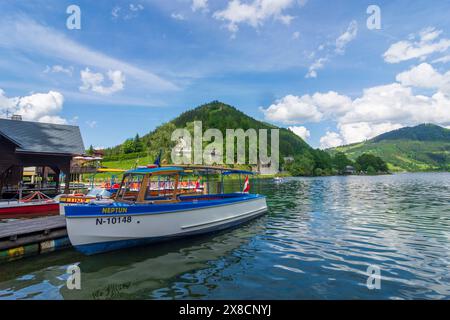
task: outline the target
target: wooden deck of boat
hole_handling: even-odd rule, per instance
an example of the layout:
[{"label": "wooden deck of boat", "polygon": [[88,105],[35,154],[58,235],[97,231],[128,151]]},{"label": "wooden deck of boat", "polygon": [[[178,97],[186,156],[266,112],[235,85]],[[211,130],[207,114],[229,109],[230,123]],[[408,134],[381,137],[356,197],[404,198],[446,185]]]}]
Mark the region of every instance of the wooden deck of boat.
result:
[{"label": "wooden deck of boat", "polygon": [[0,250],[44,241],[51,240],[67,236],[65,216],[50,216],[39,218],[27,219],[8,222],[0,223]]}]

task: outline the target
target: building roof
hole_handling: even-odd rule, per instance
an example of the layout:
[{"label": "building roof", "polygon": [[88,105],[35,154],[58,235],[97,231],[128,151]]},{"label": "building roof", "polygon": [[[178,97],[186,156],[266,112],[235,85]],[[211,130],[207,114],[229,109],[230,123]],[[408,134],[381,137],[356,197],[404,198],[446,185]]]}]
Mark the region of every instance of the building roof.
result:
[{"label": "building roof", "polygon": [[85,150],[79,127],[75,126],[23,121],[0,119],[0,134],[17,146],[16,151],[19,152],[44,153],[59,154],[80,155],[85,153]]}]

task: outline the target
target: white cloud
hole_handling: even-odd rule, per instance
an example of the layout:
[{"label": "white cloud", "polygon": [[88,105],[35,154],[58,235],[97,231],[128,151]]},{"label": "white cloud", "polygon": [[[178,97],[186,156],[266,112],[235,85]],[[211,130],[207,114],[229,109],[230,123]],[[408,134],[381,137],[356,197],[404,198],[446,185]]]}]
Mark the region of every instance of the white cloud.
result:
[{"label": "white cloud", "polygon": [[321,137],[320,140],[320,148],[322,149],[326,149],[339,146],[343,144],[343,141],[338,133],[334,132],[327,131],[325,136]]},{"label": "white cloud", "polygon": [[71,76],[73,75],[73,69],[75,69],[71,66],[67,68],[64,67],[60,65],[54,65],[51,67],[49,66],[48,65],[44,71],[44,73],[63,73],[68,75]]},{"label": "white cloud", "polygon": [[345,52],[345,49],[348,44],[356,38],[358,30],[358,26],[356,21],[353,20],[349,25],[346,31],[337,38],[335,43],[336,49],[335,49],[337,53],[342,54]]},{"label": "white cloud", "polygon": [[123,18],[125,20],[129,20],[137,17],[139,12],[140,11],[144,10],[144,6],[140,4],[136,4],[130,3],[128,7],[128,13],[125,14]]},{"label": "white cloud", "polygon": [[231,32],[235,33],[239,30],[239,25],[244,23],[256,28],[260,27],[264,22],[266,20],[272,18],[280,21],[285,24],[289,24],[293,18],[292,16],[284,14],[284,11],[296,2],[293,0],[254,0],[250,3],[243,3],[239,0],[231,0],[226,8],[220,11],[216,11],[213,15],[214,18],[228,23],[227,27]]},{"label": "white cloud", "polygon": [[429,63],[423,63],[419,65],[414,67],[409,70],[401,73],[397,75],[396,80],[405,86],[409,86],[428,89],[438,89],[443,92],[450,94],[450,70],[444,74],[442,74],[435,70]]},{"label": "white cloud", "polygon": [[438,58],[432,61],[432,63],[446,63],[450,62],[450,55],[445,55],[445,56]]},{"label": "white cloud", "polygon": [[[365,89],[360,97],[353,99],[332,91],[327,93],[317,93],[300,97],[289,95],[277,101],[267,109],[261,109],[268,120],[291,124],[300,124],[325,120],[333,120],[337,122],[338,132],[329,132],[321,140],[322,148],[330,147],[336,144],[345,144],[354,143],[370,139],[383,133],[403,127],[425,123],[434,123],[445,127],[450,125],[450,72],[440,73],[427,63],[423,63],[404,72],[398,74],[396,78],[398,82],[373,87]],[[413,93],[416,88],[434,90],[430,95],[417,94]]]},{"label": "white cloud", "polygon": [[260,109],[265,113],[265,118],[271,121],[282,122],[287,124],[291,124],[303,122],[317,122],[322,120],[322,113],[318,110],[317,106],[312,103],[311,97],[307,95],[301,97],[290,95],[288,95],[278,100],[266,109]]},{"label": "white cloud", "polygon": [[142,4],[136,4],[130,3],[129,6],[130,11],[136,12],[138,11],[142,11],[144,8]]},{"label": "white cloud", "polygon": [[[295,125],[326,120],[336,121],[338,132],[329,131],[320,140],[322,149],[342,144],[354,143],[370,139],[383,133],[407,126],[417,125],[423,123],[433,123],[446,127],[450,125],[450,70],[440,71],[434,68],[431,64],[423,62],[396,75],[396,82],[364,89],[361,95],[353,99],[347,96],[331,91],[327,93],[316,93],[312,95],[295,96],[290,95],[278,100],[266,109],[261,109],[267,120]],[[438,40],[442,32],[431,27],[420,32],[420,41],[413,42],[416,36],[412,36],[408,41],[410,48],[406,50],[404,55],[394,55],[395,50],[388,50],[386,56],[388,60],[392,62],[425,57],[437,48],[447,47],[446,39]],[[308,76],[317,76],[316,70],[322,68],[324,61],[316,60],[316,64],[311,66]],[[421,89],[422,95],[414,92]],[[336,48],[345,48],[340,46],[336,44]],[[440,61],[445,60],[443,56]]]},{"label": "white cloud", "polygon": [[305,76],[307,78],[316,78],[317,76],[317,70],[323,69],[326,62],[330,59],[326,58],[318,58],[314,63],[310,65],[308,72]]},{"label": "white cloud", "polygon": [[127,77],[137,80],[144,85],[150,90],[178,90],[177,86],[171,82],[162,78],[155,74],[124,61],[109,56],[82,45],[70,39],[64,34],[51,28],[41,25],[28,18],[21,18],[16,17],[12,18],[0,19],[0,48],[4,48],[27,53],[37,54],[48,57],[66,61],[72,64],[77,64],[105,70],[121,70]]},{"label": "white cloud", "polygon": [[111,14],[114,20],[115,19],[119,18],[119,16],[121,9],[119,6],[116,6],[112,9]]},{"label": "white cloud", "polygon": [[123,74],[120,70],[113,71],[109,70],[107,74],[112,83],[111,86],[107,87],[103,86],[104,78],[103,74],[99,73],[95,73],[91,72],[87,67],[86,69],[81,71],[81,77],[82,85],[79,90],[86,91],[92,90],[94,92],[104,95],[109,95],[116,92],[123,90],[124,86],[125,78]]},{"label": "white cloud", "polygon": [[283,98],[278,100],[266,109],[261,109],[264,113],[267,120],[281,122],[287,124],[309,122],[318,122],[328,117],[333,117],[341,115],[348,111],[351,107],[352,102],[350,98],[339,94],[333,91],[326,93],[316,93],[312,96],[308,95],[304,95],[300,97],[291,95],[286,96]]},{"label": "white cloud", "polygon": [[306,127],[302,126],[292,126],[288,128],[288,129],[300,137],[304,140],[306,141],[310,136],[310,132]]},{"label": "white cloud", "polygon": [[185,18],[183,14],[179,13],[172,13],[171,16],[171,18],[177,20],[181,21],[185,20]]},{"label": "white cloud", "polygon": [[352,110],[338,120],[342,123],[355,123],[359,122],[380,123],[392,122],[395,123],[418,123],[429,122],[440,123],[445,119],[440,119],[437,115],[445,115],[446,121],[450,121],[450,109],[448,106],[450,101],[442,92],[436,92],[433,96],[415,95],[413,93],[412,88],[403,86],[397,82],[392,84],[374,87],[364,90],[363,96],[354,100],[352,104]]},{"label": "white cloud", "polygon": [[405,126],[401,124],[388,122],[376,124],[368,122],[360,122],[356,123],[352,123],[342,124],[338,126],[340,131],[340,136],[346,144],[350,144],[359,142],[367,140],[372,138],[383,133],[404,127]]},{"label": "white cloud", "polygon": [[345,143],[353,143],[365,140],[370,139],[380,134],[409,125],[417,125],[423,123],[432,123],[444,125],[450,124],[450,97],[442,92],[438,91],[431,96],[419,95],[413,94],[412,88],[404,86],[398,83],[391,84],[365,89],[363,95],[352,102],[351,110],[342,116],[338,118],[338,127]]},{"label": "white cloud", "polygon": [[412,39],[400,41],[393,44],[390,47],[383,55],[385,61],[389,63],[397,63],[408,60],[418,58],[422,60],[426,59],[431,54],[439,52],[445,52],[450,46],[450,39],[445,38],[438,40],[443,31],[429,27],[420,32],[416,41],[413,40],[417,38],[414,34]]},{"label": "white cloud", "polygon": [[[322,53],[322,56],[316,58],[309,68],[305,78],[317,78],[317,71],[324,68],[326,63],[333,57],[337,54],[344,54],[346,48],[348,44],[356,38],[358,30],[357,22],[353,20],[350,23],[345,32],[340,35],[333,43],[320,44],[317,50]],[[313,52],[310,57],[311,58],[315,56],[315,52]]]},{"label": "white cloud", "polygon": [[64,101],[64,97],[61,93],[54,91],[50,91],[47,93],[37,93],[22,97],[16,97],[10,98],[6,97],[4,91],[0,88],[0,115],[5,118],[7,114],[10,116],[14,114],[22,116],[23,120],[33,121],[62,124],[66,124],[67,120],[58,115],[62,110]]},{"label": "white cloud", "polygon": [[91,128],[95,128],[97,125],[97,121],[93,120],[91,121],[86,121],[86,124]]},{"label": "white cloud", "polygon": [[297,31],[292,34],[292,39],[294,39],[295,40],[300,38],[300,32]]},{"label": "white cloud", "polygon": [[194,12],[199,10],[206,11],[208,10],[208,0],[192,0],[192,5],[191,7]]},{"label": "white cloud", "polygon": [[114,6],[111,12],[111,13],[113,20],[116,20],[120,18],[123,18],[123,20],[129,20],[137,17],[139,12],[143,10],[144,10],[144,6],[141,4],[136,4],[130,3],[129,5],[124,8],[123,8],[119,6]]}]

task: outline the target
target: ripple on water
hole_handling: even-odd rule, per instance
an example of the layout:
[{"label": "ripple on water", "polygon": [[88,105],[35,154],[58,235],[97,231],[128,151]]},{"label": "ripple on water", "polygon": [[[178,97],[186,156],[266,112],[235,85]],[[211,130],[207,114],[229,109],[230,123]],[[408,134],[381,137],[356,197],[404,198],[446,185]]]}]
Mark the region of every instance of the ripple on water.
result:
[{"label": "ripple on water", "polygon": [[[98,299],[114,298],[131,299],[199,299],[203,298],[220,299],[407,299],[450,299],[450,174],[407,174],[387,176],[361,177],[291,178],[279,185],[267,180],[261,183],[261,192],[266,195],[270,210],[268,215],[236,229],[213,235],[153,246],[89,257],[82,256],[72,250],[15,262],[9,265],[0,266],[0,299],[39,299],[44,298],[67,299],[79,298]],[[65,268],[71,263],[78,263],[83,273],[83,290],[79,292],[68,291],[65,287]],[[381,290],[370,290],[366,287],[368,266],[380,267],[381,274]]]}]

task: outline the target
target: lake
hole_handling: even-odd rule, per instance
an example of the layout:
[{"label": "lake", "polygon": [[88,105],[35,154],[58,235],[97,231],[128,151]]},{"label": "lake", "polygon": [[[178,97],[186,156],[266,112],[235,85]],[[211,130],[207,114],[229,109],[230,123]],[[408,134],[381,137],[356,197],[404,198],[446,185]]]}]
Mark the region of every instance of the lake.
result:
[{"label": "lake", "polygon": [[[401,174],[386,176],[364,176],[305,178],[289,178],[280,184],[269,180],[261,180],[261,193],[266,195],[270,211],[267,215],[235,229],[206,236],[86,257],[71,249],[16,261],[0,265],[0,299],[267,299],[450,299],[450,173],[426,173],[420,174]],[[66,288],[67,267],[76,263],[81,268],[81,290],[70,290]],[[380,274],[379,286],[369,288],[366,284],[378,284],[375,278],[368,278],[374,270]]]}]

